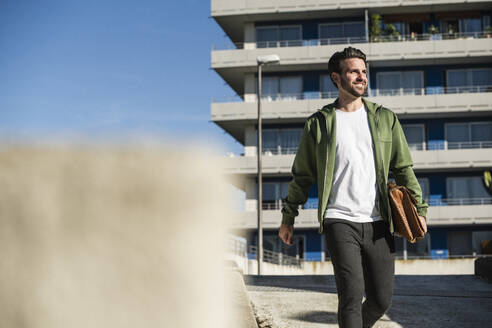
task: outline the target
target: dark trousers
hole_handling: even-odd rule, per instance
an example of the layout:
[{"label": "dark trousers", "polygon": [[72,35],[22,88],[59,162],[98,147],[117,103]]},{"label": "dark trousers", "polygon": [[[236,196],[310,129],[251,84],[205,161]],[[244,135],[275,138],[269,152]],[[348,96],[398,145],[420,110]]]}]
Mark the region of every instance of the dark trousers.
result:
[{"label": "dark trousers", "polygon": [[[395,249],[394,238],[385,222],[381,221],[366,223],[357,223],[346,220],[336,219],[324,219],[324,228],[327,247],[330,254],[334,270],[339,303],[338,308],[338,322],[340,328],[352,328],[371,327],[390,308],[393,290]],[[366,295],[366,300],[362,303],[364,290]]]}]

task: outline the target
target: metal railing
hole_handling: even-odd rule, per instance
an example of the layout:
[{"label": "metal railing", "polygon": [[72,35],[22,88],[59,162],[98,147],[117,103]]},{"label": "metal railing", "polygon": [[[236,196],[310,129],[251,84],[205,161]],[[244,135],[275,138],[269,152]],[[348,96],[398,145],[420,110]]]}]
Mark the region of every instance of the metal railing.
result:
[{"label": "metal railing", "polygon": [[267,156],[278,155],[289,155],[296,154],[298,147],[285,147],[279,146],[281,147],[263,147],[262,152],[262,154]]},{"label": "metal railing", "polygon": [[247,248],[247,243],[245,238],[238,237],[230,235],[229,235],[227,239],[226,240],[226,251],[231,254],[242,256],[246,256],[247,252],[246,250]]},{"label": "metal railing", "polygon": [[492,141],[472,141],[468,142],[446,142],[447,148],[448,149],[471,149],[480,148],[492,148]]},{"label": "metal railing", "polygon": [[[426,41],[433,40],[431,41],[466,39],[471,39],[492,38],[492,32],[482,31],[480,32],[439,33],[435,34],[430,33],[399,35],[387,35],[373,36],[368,40],[365,36],[349,37],[326,38],[308,39],[279,40],[269,41],[263,41],[251,42],[258,48],[270,48],[289,47],[312,46],[334,45],[345,44],[369,43],[390,42],[403,42]],[[227,50],[244,49],[247,43],[241,42],[232,43],[232,42],[225,45],[213,45],[211,50]]]},{"label": "metal railing", "polygon": [[[492,197],[483,197],[481,198],[431,198],[433,199],[425,198],[426,202],[431,206],[452,206],[475,205],[492,205]],[[282,209],[285,204],[284,200],[270,201],[265,201],[264,199],[262,206],[263,210],[273,210],[277,211]],[[316,201],[309,201],[302,205],[300,209],[317,209],[318,205],[317,198]]]},{"label": "metal railing", "polygon": [[[492,92],[492,85],[480,85],[478,86],[463,86],[443,87],[409,88],[387,89],[371,89],[370,92],[371,96],[375,97],[380,96],[398,96],[425,95],[448,94],[475,93],[481,93]],[[338,97],[338,91],[323,92],[313,91],[314,92],[291,93],[262,94],[262,101],[268,102],[281,101],[290,101],[316,99],[334,99]],[[212,103],[240,102],[244,102],[244,98],[237,96],[230,96],[219,99],[212,99]],[[252,95],[255,102],[257,98],[256,95]],[[369,96],[367,91],[365,96]]]},{"label": "metal railing", "polygon": [[452,206],[475,205],[492,205],[492,197],[484,197],[482,198],[438,198],[426,199],[426,202],[431,206]]},{"label": "metal railing", "polygon": [[[479,258],[492,257],[492,255],[482,254],[470,254],[466,255],[447,255],[441,259],[460,259],[475,258]],[[407,260],[430,259],[435,260],[433,259],[438,259],[440,258],[436,258],[429,255],[408,255],[405,259],[405,255],[399,255],[399,254],[395,256],[395,259],[400,260]]]},{"label": "metal railing", "polygon": [[440,142],[429,142],[426,146],[427,150],[446,150],[467,149],[481,149],[492,148],[492,141],[478,141],[456,142],[449,142],[444,140]]},{"label": "metal railing", "polygon": [[[295,266],[301,267],[304,261],[302,259],[264,249],[263,252],[263,261],[269,263],[276,264],[280,265]],[[248,246],[248,259],[256,259],[257,253],[257,247],[252,245]]]}]

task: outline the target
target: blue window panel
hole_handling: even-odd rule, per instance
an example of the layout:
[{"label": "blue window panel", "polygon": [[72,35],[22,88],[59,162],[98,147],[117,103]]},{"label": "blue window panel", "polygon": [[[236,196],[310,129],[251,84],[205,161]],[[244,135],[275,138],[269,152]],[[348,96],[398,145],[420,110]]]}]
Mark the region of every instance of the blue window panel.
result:
[{"label": "blue window panel", "polygon": [[444,122],[435,120],[434,120],[427,122],[427,129],[428,137],[429,141],[438,141],[443,143],[444,145]]},{"label": "blue window panel", "polygon": [[449,257],[448,250],[446,249],[432,249],[431,252],[431,258],[434,259],[448,259]]},{"label": "blue window panel", "polygon": [[311,39],[307,40],[303,40],[302,42],[302,46],[317,46],[318,44],[318,40],[316,39]]},{"label": "blue window panel", "polygon": [[305,261],[321,261],[322,259],[322,253],[318,251],[319,252],[306,252],[305,255]]},{"label": "blue window panel", "polygon": [[432,206],[444,206],[447,204],[442,201],[442,195],[438,194],[440,195],[429,195],[429,205]]},{"label": "blue window panel", "polygon": [[247,253],[247,256],[248,260],[256,260],[256,254],[251,253]]},{"label": "blue window panel", "polygon": [[432,250],[437,249],[447,249],[447,231],[443,230],[432,230],[432,228],[430,232],[431,244],[431,248]]},{"label": "blue window panel", "polygon": [[437,175],[439,176],[430,176],[429,178],[430,190],[430,194],[433,195],[445,195],[446,189],[446,176],[442,175]]},{"label": "blue window panel", "polygon": [[[303,73],[303,91],[306,92],[319,92],[319,87],[320,89],[319,82],[319,74],[315,72],[305,72],[307,73]],[[308,98],[311,99],[313,98]]]},{"label": "blue window panel", "polygon": [[426,92],[426,94],[430,95],[435,94],[443,94],[444,92],[444,88],[442,86],[438,86],[436,87],[427,87],[425,88]]},{"label": "blue window panel", "polygon": [[320,97],[320,93],[316,91],[311,91],[307,92],[304,92],[303,97],[303,99],[319,99]]},{"label": "blue window panel", "polygon": [[428,150],[441,150],[445,149],[445,145],[444,140],[429,140],[428,143]]},{"label": "blue window panel", "polygon": [[318,37],[318,23],[315,21],[312,21],[308,22],[304,22],[302,25],[302,34],[303,40],[308,40],[317,39]]},{"label": "blue window panel", "polygon": [[316,198],[308,198],[308,199],[304,206],[304,209],[317,209],[318,203],[318,199]]},{"label": "blue window panel", "polygon": [[308,194],[308,198],[318,198],[318,187],[317,182],[310,187]]}]

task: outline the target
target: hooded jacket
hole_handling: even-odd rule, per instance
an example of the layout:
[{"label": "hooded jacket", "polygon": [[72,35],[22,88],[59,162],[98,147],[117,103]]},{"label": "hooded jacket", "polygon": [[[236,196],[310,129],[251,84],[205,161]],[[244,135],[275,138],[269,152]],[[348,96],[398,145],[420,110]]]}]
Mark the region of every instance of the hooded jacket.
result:
[{"label": "hooded jacket", "polygon": [[[318,187],[318,210],[319,232],[323,233],[323,216],[327,206],[332,184],[334,169],[336,146],[336,117],[335,106],[338,100],[325,106],[312,115],[306,120],[292,168],[292,174],[293,178],[289,185],[288,193],[282,213],[282,223],[293,225],[298,212],[298,206],[306,203],[310,187],[316,182]],[[404,133],[395,113],[388,109],[362,98],[366,110],[373,143],[376,174],[376,182],[379,194],[378,209],[382,219],[388,224],[391,234],[394,232],[387,186],[389,171],[393,173],[397,184],[407,187],[417,201],[416,209],[419,215],[426,217],[428,204],[423,200],[420,186],[412,168],[413,164]]]}]

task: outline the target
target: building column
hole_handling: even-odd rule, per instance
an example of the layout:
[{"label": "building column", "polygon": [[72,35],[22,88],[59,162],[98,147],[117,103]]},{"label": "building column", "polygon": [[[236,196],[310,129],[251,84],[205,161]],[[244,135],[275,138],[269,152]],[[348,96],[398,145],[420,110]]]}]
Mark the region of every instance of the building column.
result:
[{"label": "building column", "polygon": [[256,183],[254,178],[247,178],[245,182],[245,211],[256,211],[257,209],[256,189],[257,189]]},{"label": "building column", "polygon": [[256,102],[256,97],[257,99],[256,92],[256,78],[254,73],[249,73],[244,75],[244,101],[247,102]]},{"label": "building column", "polygon": [[245,127],[245,143],[244,152],[245,156],[256,156],[257,150],[257,134],[254,125],[249,125]]},{"label": "building column", "polygon": [[244,24],[244,49],[255,49],[256,47],[256,43],[255,26],[253,22],[248,22]]}]

